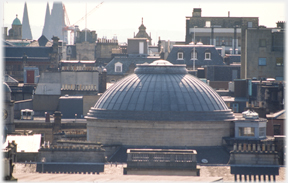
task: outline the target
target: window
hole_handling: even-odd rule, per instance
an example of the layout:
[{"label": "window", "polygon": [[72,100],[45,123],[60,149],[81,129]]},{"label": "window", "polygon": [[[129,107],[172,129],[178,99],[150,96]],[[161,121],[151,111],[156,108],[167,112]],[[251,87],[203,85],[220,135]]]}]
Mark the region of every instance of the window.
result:
[{"label": "window", "polygon": [[266,47],[266,40],[264,39],[259,39],[259,47]]},{"label": "window", "polygon": [[118,62],[116,63],[115,64],[115,72],[122,72],[122,63]]},{"label": "window", "polygon": [[239,127],[239,136],[255,136],[255,128],[253,127]]},{"label": "window", "polygon": [[233,38],[234,37],[222,36],[217,36],[216,39],[216,46],[222,46],[222,41],[224,41],[226,47],[227,46],[232,46]]},{"label": "window", "polygon": [[283,66],[283,58],[282,57],[278,57],[277,59],[276,57],[276,65],[279,66]]},{"label": "window", "polygon": [[43,133],[41,133],[41,143],[40,141],[41,145],[44,144],[45,140],[45,134]]},{"label": "window", "polygon": [[205,26],[206,27],[211,27],[211,21],[206,21]]},{"label": "window", "polygon": [[258,61],[259,66],[266,66],[266,58],[259,58]]},{"label": "window", "polygon": [[195,54],[194,56],[194,51],[192,51],[191,54],[191,60],[195,59],[196,61],[197,59],[197,52],[195,50]]},{"label": "window", "polygon": [[281,132],[281,125],[279,124],[275,124],[273,125],[274,131],[274,135],[281,135],[280,130]]},{"label": "window", "polygon": [[122,70],[121,66],[116,66],[116,71],[114,72],[121,72]]},{"label": "window", "polygon": [[248,22],[248,28],[252,28],[253,24],[252,22]]},{"label": "window", "polygon": [[260,129],[259,127],[259,137],[265,137],[266,135],[266,128],[265,127],[261,127]]},{"label": "window", "polygon": [[67,54],[72,54],[72,50],[71,47],[68,47],[67,52]]},{"label": "window", "polygon": [[234,103],[233,102],[232,107],[233,112],[234,112],[238,113],[239,111],[238,110],[239,106],[238,103]]},{"label": "window", "polygon": [[144,54],[144,42],[139,42],[139,54]]},{"label": "window", "polygon": [[178,60],[183,60],[183,52],[178,52],[177,57]]},{"label": "window", "polygon": [[211,60],[211,53],[209,52],[205,52],[205,60]]}]

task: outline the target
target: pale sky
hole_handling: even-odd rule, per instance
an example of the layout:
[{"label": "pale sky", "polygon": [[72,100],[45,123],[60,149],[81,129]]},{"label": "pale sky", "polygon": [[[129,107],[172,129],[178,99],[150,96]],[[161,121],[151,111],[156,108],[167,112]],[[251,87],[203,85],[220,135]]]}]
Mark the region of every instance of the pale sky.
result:
[{"label": "pale sky", "polygon": [[[202,16],[206,16],[227,17],[230,10],[230,17],[259,17],[259,25],[264,25],[268,27],[275,27],[277,21],[284,21],[287,15],[285,14],[287,5],[284,0],[276,0],[272,1],[264,0],[245,0],[240,3],[237,0],[234,4],[229,1],[188,0],[166,1],[162,0],[158,1],[153,0],[143,1],[134,1],[128,0],[119,2],[115,0],[102,0],[105,2],[91,14],[87,19],[87,28],[91,30],[95,30],[99,38],[106,37],[111,40],[113,36],[117,36],[119,42],[127,42],[127,38],[131,38],[138,32],[138,28],[141,24],[141,18],[143,17],[147,33],[151,35],[153,44],[157,44],[159,35],[162,40],[181,41],[185,41],[185,16],[192,16],[193,8],[202,8]],[[34,1],[27,1],[28,13],[33,39],[37,39],[41,36],[44,23],[47,2],[49,2],[50,13],[53,5],[53,1]],[[87,12],[89,12],[103,1],[101,0],[87,1],[63,0],[71,25],[80,19],[85,16],[86,8],[87,3]],[[11,25],[17,14],[22,24],[23,13],[25,1],[19,0],[3,0],[1,6],[4,11],[2,17],[2,26],[8,27],[8,31],[11,27]],[[85,19],[79,25],[81,30],[85,28]]]}]

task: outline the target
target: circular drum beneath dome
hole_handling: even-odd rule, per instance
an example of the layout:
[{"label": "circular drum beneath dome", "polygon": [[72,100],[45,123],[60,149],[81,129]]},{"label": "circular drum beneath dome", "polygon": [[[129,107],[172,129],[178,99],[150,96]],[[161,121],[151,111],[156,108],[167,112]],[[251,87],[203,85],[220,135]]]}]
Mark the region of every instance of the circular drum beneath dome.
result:
[{"label": "circular drum beneath dome", "polygon": [[220,146],[222,142],[222,137],[229,136],[230,132],[233,127],[232,122],[235,117],[219,95],[209,86],[195,77],[188,74],[185,65],[175,65],[163,60],[159,60],[149,64],[136,65],[135,73],[124,78],[109,88],[99,99],[93,108],[92,107],[86,117],[87,121],[87,140],[109,145],[120,144],[130,146],[169,147],[216,146]]}]

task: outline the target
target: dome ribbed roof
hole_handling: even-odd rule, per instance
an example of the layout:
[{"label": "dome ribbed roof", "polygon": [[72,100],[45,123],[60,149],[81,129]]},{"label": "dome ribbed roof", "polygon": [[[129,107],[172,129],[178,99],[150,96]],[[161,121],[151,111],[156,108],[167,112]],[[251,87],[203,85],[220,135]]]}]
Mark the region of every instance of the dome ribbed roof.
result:
[{"label": "dome ribbed roof", "polygon": [[180,121],[200,121],[229,120],[234,119],[234,115],[221,98],[212,88],[194,76],[188,74],[184,64],[182,65],[174,65],[169,62],[160,60],[154,62],[151,64],[145,64],[137,65],[135,73],[124,78],[112,86],[105,92],[91,109],[85,118],[114,119],[149,120]]}]

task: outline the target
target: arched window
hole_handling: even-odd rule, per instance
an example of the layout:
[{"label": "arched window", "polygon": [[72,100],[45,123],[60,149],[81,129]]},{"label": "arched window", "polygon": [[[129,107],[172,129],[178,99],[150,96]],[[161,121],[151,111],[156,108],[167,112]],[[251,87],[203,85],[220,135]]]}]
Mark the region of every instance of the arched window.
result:
[{"label": "arched window", "polygon": [[122,63],[118,62],[116,63],[115,64],[115,72],[122,72]]},{"label": "arched window", "polygon": [[72,54],[72,49],[73,48],[69,47],[67,49],[67,54]]}]

